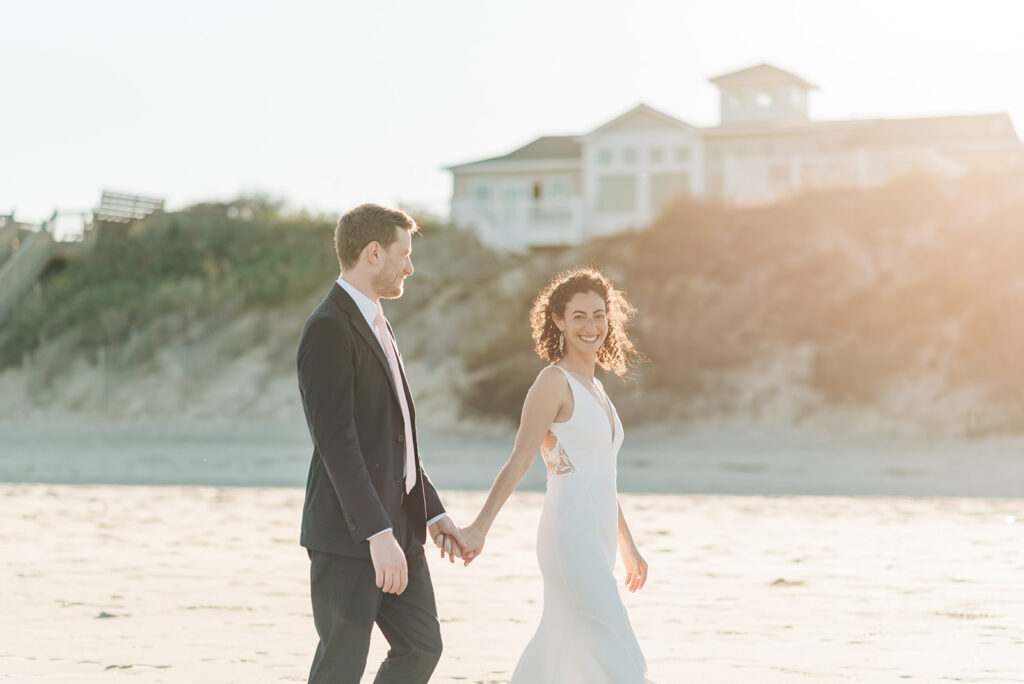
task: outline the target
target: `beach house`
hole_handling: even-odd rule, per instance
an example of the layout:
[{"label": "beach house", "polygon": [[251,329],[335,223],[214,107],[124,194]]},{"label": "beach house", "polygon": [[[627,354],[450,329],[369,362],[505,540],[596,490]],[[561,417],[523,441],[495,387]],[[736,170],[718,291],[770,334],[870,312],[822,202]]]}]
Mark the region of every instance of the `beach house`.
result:
[{"label": "beach house", "polygon": [[978,165],[1001,164],[1022,157],[1022,147],[1008,113],[901,119],[873,119],[812,121],[808,115],[808,96],[817,87],[794,74],[765,63],[710,79],[720,92],[720,125],[702,129],[642,103],[599,127],[582,135],[541,137],[506,155],[447,167],[454,177],[450,213],[453,224],[475,230],[488,246],[513,250],[580,243],[586,239],[646,226],[681,194],[739,205],[772,202],[810,188],[876,186],[917,169],[955,177]]}]

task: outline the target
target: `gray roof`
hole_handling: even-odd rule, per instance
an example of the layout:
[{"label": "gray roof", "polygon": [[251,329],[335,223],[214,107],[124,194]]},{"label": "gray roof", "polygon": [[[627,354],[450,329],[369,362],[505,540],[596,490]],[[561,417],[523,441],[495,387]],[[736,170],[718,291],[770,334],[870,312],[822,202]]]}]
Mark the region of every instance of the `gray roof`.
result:
[{"label": "gray roof", "polygon": [[634,117],[643,116],[655,121],[672,126],[686,129],[697,130],[693,126],[679,119],[647,105],[640,103],[635,107],[593,130],[587,136],[609,129],[615,126],[621,122]]},{"label": "gray roof", "polygon": [[966,142],[976,143],[984,141],[996,143],[1015,143],[1020,142],[1010,118],[1006,113],[991,114],[899,119],[884,119],[862,121],[842,144],[847,147]]},{"label": "gray roof", "polygon": [[498,161],[524,160],[531,159],[580,159],[582,155],[582,146],[577,136],[543,136],[505,155],[447,167],[451,169],[467,167],[472,165]]},{"label": "gray roof", "polygon": [[[818,135],[830,131],[845,134],[840,145],[848,148],[899,145],[913,145],[962,142],[974,144],[984,141],[995,143],[1020,144],[1019,139],[1008,113],[919,118],[804,122],[785,126],[769,126],[758,124],[731,125],[699,129],[703,136],[713,139],[737,136]],[[452,170],[493,162],[524,160],[581,160],[582,136],[543,136],[505,155],[447,167]],[[591,132],[600,131],[638,113],[656,117],[684,128],[691,125],[645,105],[641,104]],[[768,65],[760,65],[751,69],[765,68],[787,74]]]},{"label": "gray roof", "polygon": [[709,79],[709,81],[721,87],[746,86],[796,85],[808,90],[817,88],[816,86],[796,75],[768,64],[763,63],[745,69],[725,74]]},{"label": "gray roof", "polygon": [[911,145],[957,142],[976,144],[980,142],[1007,143],[1020,143],[1009,115],[1005,113],[897,119],[861,119],[801,122],[786,125],[734,124],[700,129],[706,139],[770,136],[818,136],[825,133],[840,136],[841,145],[845,147]]},{"label": "gray roof", "polygon": [[[582,158],[582,136],[543,136],[505,155],[446,167],[447,170],[461,169],[480,164],[506,161],[540,159],[577,160]],[[642,103],[635,107],[588,133],[588,135],[607,129],[630,117],[641,115],[651,117],[664,123],[683,128],[698,130],[689,124]]]},{"label": "gray roof", "polygon": [[581,151],[582,147],[577,136],[543,136],[506,155],[501,159],[552,159],[575,158],[581,157]]}]

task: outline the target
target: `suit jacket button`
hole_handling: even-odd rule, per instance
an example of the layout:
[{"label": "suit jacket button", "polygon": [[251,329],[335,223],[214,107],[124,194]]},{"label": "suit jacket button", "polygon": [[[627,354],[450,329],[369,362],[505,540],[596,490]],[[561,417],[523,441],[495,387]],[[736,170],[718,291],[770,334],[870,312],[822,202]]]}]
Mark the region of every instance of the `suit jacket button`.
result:
[{"label": "suit jacket button", "polygon": [[399,443],[403,443],[404,441],[404,434],[400,434],[397,436],[397,440]]},{"label": "suit jacket button", "polygon": [[404,477],[401,475],[399,475],[395,477],[395,482],[400,485],[404,483]]}]

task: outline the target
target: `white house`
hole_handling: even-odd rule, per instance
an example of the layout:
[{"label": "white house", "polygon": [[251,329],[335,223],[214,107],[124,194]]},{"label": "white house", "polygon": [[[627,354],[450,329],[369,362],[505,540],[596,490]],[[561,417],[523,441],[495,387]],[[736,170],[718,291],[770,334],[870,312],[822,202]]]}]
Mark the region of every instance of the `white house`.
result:
[{"label": "white house", "polygon": [[588,133],[578,136],[542,137],[504,156],[447,167],[453,173],[452,223],[476,230],[486,244],[505,249],[574,244],[589,238],[648,225],[681,193],[737,204],[769,202],[812,187],[879,185],[919,167],[942,174],[961,174],[974,165],[1021,154],[1022,146],[1007,113],[915,119],[888,119],[812,122],[807,115],[808,93],[816,87],[792,73],[764,64],[710,79],[720,90],[721,125],[702,129],[642,104]]}]

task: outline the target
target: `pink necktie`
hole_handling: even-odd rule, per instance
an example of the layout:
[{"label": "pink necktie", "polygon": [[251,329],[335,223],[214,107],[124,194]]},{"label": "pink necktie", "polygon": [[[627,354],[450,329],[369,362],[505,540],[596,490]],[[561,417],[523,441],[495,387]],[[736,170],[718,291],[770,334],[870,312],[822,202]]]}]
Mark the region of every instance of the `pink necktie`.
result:
[{"label": "pink necktie", "polygon": [[389,363],[401,409],[405,427],[404,443],[405,447],[405,492],[410,493],[415,484],[416,474],[413,437],[411,420],[397,354],[397,347],[388,327],[387,322],[379,305],[378,312],[374,322],[377,335],[383,347]]}]

